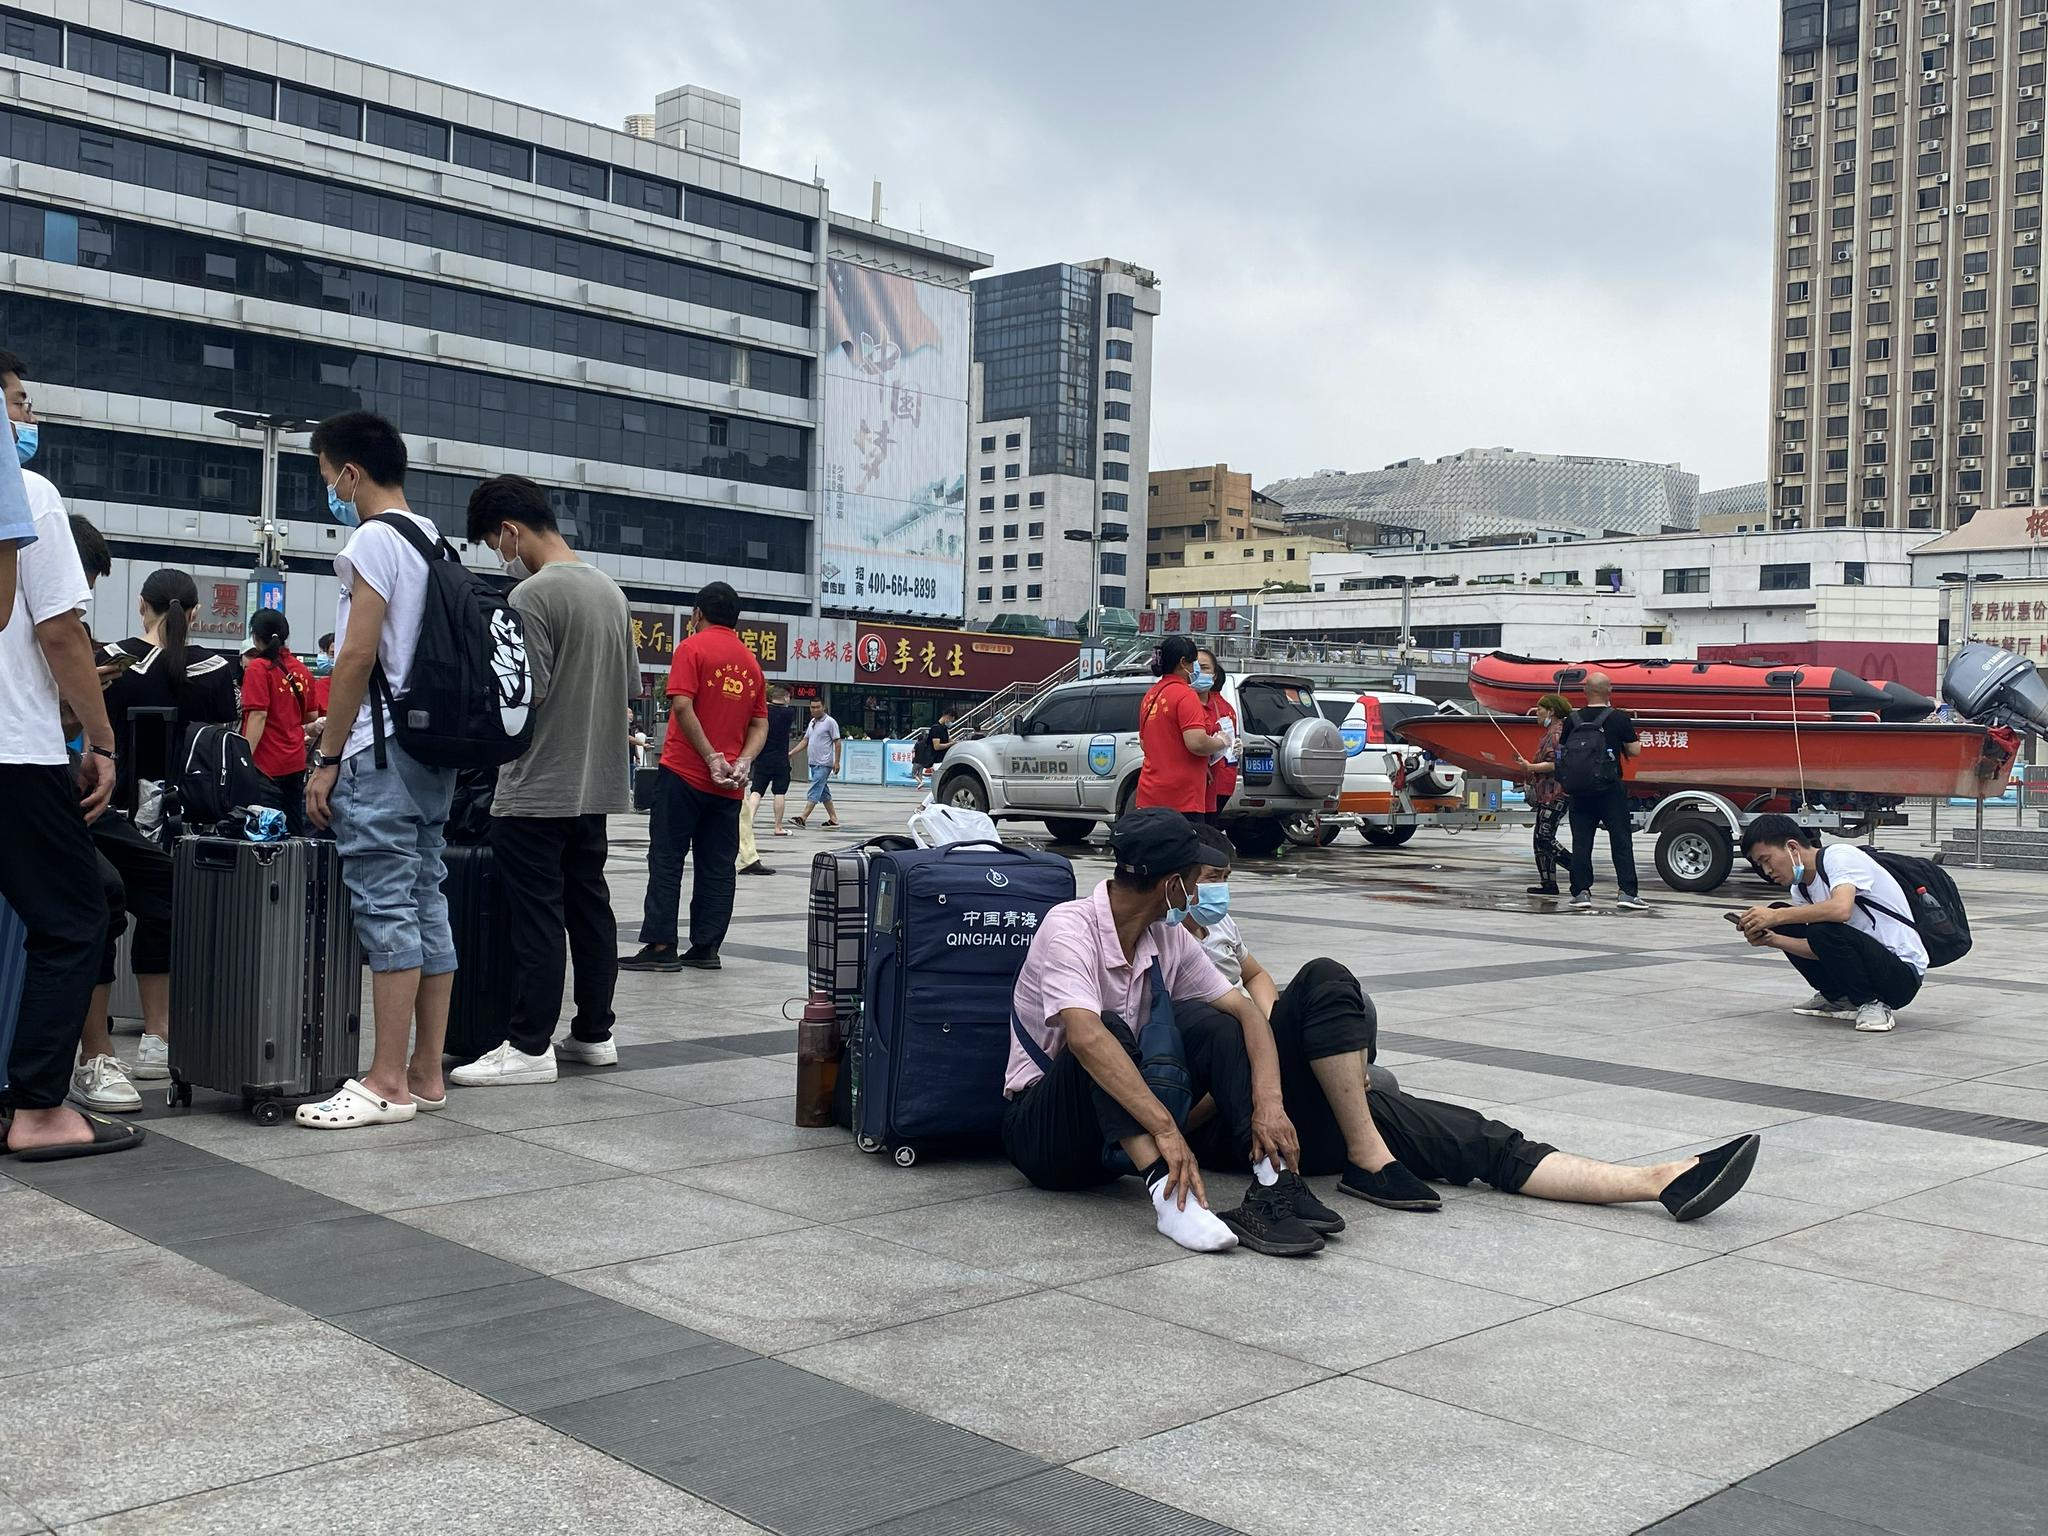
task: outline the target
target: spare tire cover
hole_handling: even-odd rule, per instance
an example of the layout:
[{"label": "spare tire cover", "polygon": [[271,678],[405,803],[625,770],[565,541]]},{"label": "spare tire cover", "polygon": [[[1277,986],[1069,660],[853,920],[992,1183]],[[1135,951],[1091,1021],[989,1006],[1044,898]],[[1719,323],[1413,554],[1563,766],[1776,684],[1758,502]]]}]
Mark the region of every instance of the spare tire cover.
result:
[{"label": "spare tire cover", "polygon": [[1288,731],[1280,747],[1276,766],[1285,784],[1300,795],[1319,800],[1337,794],[1343,784],[1348,754],[1341,732],[1336,725],[1319,715],[1298,720]]}]

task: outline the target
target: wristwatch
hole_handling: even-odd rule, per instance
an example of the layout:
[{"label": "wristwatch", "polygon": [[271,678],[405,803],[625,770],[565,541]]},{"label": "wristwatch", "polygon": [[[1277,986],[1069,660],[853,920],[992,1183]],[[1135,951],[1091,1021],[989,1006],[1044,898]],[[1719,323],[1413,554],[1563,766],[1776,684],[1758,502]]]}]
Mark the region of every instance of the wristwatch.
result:
[{"label": "wristwatch", "polygon": [[321,753],[316,755],[316,766],[323,768],[330,767],[337,767],[344,761],[344,757],[340,755],[330,755]]},{"label": "wristwatch", "polygon": [[116,752],[111,749],[89,744],[84,749],[88,754],[104,758],[111,762],[116,760]]}]

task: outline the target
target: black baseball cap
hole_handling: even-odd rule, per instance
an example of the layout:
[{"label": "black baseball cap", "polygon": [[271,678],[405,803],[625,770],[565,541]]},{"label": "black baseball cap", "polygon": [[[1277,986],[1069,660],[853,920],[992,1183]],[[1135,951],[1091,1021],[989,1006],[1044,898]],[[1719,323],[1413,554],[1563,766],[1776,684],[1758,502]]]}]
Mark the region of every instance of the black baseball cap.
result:
[{"label": "black baseball cap", "polygon": [[1200,848],[1195,827],[1181,812],[1161,807],[1142,807],[1127,812],[1111,826],[1110,840],[1119,867],[1138,879],[1150,880],[1188,869],[1199,862]]},{"label": "black baseball cap", "polygon": [[1225,834],[1214,826],[1202,825],[1195,828],[1202,864],[1217,868],[1230,868],[1233,863],[1233,849]]}]

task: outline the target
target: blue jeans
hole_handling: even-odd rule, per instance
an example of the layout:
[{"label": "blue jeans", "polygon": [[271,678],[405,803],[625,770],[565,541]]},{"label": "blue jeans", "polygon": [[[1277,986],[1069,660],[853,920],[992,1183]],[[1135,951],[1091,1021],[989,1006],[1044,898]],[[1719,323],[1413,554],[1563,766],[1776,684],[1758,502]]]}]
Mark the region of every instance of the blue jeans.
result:
[{"label": "blue jeans", "polygon": [[832,799],[830,785],[832,765],[828,763],[812,763],[807,765],[809,770],[809,784],[806,794],[806,805],[829,805]]},{"label": "blue jeans", "polygon": [[386,740],[387,766],[378,769],[373,748],[359,751],[342,762],[331,797],[334,830],[344,881],[351,895],[354,927],[370,970],[381,973],[416,969],[429,976],[455,972],[457,961],[445,895],[444,830],[455,788],[455,770],[427,766],[408,756],[394,740]]}]

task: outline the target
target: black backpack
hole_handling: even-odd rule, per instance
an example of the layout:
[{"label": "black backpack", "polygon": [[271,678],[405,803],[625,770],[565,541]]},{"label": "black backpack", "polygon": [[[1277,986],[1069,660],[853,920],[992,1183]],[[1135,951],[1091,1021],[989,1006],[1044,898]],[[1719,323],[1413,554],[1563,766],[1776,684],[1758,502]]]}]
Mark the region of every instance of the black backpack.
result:
[{"label": "black backpack", "polygon": [[1620,766],[1607,740],[1603,725],[1613,710],[1609,706],[1592,718],[1576,712],[1568,720],[1558,754],[1558,781],[1570,795],[1585,795],[1598,793],[1621,780]]},{"label": "black backpack", "polygon": [[184,738],[183,750],[171,776],[179,815],[187,826],[209,828],[242,815],[250,807],[270,804],[271,784],[254,766],[249,742],[231,726],[219,722],[190,725]]},{"label": "black backpack", "polygon": [[[1927,951],[1929,967],[1938,968],[1954,963],[1970,951],[1972,943],[1967,916],[1958,888],[1944,869],[1928,860],[1866,845],[1860,849],[1898,882],[1907,899],[1909,912],[1901,913],[1860,892],[1856,901],[1868,911],[1888,916],[1915,929]],[[1825,850],[1816,848],[1816,870],[1825,879]]]},{"label": "black backpack", "polygon": [[[428,538],[405,514],[395,514],[375,520],[399,533],[428,564],[420,633],[410,669],[407,694],[394,700],[380,663],[371,673],[371,700],[389,707],[397,739],[407,753],[428,766],[459,768],[493,768],[521,756],[530,742],[533,714],[533,687],[520,616],[502,593],[463,565],[445,540]],[[378,766],[385,764],[384,709],[372,708]]]}]

